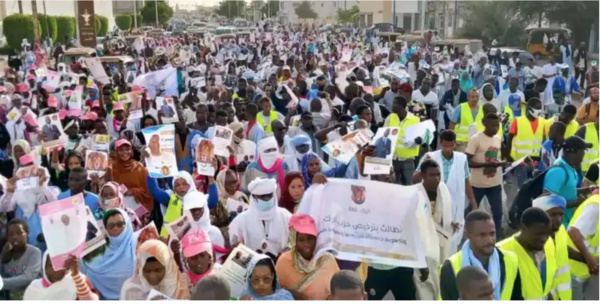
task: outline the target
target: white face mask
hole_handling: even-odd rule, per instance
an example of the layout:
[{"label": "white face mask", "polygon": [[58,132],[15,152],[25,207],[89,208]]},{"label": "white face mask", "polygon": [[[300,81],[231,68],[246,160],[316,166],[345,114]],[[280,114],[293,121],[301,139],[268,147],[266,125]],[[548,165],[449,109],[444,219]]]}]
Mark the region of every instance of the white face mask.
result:
[{"label": "white face mask", "polygon": [[541,109],[537,110],[539,109],[530,109],[529,112],[532,117],[537,118],[541,116],[542,115],[542,111]]},{"label": "white face mask", "polygon": [[271,168],[277,160],[279,156],[279,154],[277,150],[273,152],[267,152],[269,153],[263,152],[260,155],[260,156],[262,164],[267,168]]},{"label": "white face mask", "polygon": [[294,151],[295,156],[298,161],[301,161],[304,156],[305,155],[309,152],[305,153],[301,153],[297,151]]}]

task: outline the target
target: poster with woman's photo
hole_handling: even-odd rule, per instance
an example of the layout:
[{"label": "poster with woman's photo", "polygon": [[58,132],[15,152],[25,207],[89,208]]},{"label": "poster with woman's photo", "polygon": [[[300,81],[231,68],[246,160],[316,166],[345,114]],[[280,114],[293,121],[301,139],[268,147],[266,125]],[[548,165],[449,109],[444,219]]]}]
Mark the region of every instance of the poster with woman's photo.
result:
[{"label": "poster with woman's photo", "polygon": [[247,274],[249,270],[248,267],[253,260],[258,258],[258,254],[254,251],[241,244],[234,248],[217,273],[227,280],[231,288],[231,297],[240,297],[247,285]]},{"label": "poster with woman's photo", "polygon": [[85,256],[96,249],[106,244],[106,233],[104,229],[98,223],[95,219],[93,214],[90,209],[86,205],[87,227],[87,231],[85,241],[85,248],[81,256]]},{"label": "poster with woman's photo", "polygon": [[228,148],[231,144],[232,137],[233,131],[227,127],[219,126],[215,126],[215,131],[214,136],[212,140],[214,147],[214,153],[219,156],[228,157],[230,154]]},{"label": "poster with woman's photo", "polygon": [[156,104],[162,114],[162,123],[171,123],[178,122],[179,120],[176,109],[174,101],[172,97],[156,97]]},{"label": "poster with woman's photo", "polygon": [[215,172],[215,169],[213,165],[213,160],[215,156],[213,142],[207,139],[202,138],[198,142],[198,144],[195,150],[195,159],[197,166],[197,172],[199,175],[214,176]]},{"label": "poster with woman's photo", "polygon": [[88,174],[88,179],[91,179],[92,175],[96,174],[100,177],[104,176],[108,168],[108,155],[106,152],[87,150],[86,153],[85,167],[86,167]]},{"label": "poster with woman's photo", "polygon": [[371,143],[375,148],[375,157],[366,157],[365,159],[364,174],[389,174],[392,164],[392,160],[396,145],[399,131],[399,128],[394,128],[389,127],[385,128],[379,128],[372,140]]},{"label": "poster with woman's photo", "polygon": [[173,176],[178,172],[177,161],[174,150],[175,140],[174,134],[175,130],[174,124],[168,124],[164,125],[152,126],[142,130],[147,145],[145,159],[146,165],[151,178],[164,178]]},{"label": "poster with woman's photo", "polygon": [[43,135],[44,139],[42,143],[42,148],[49,148],[61,146],[64,146],[68,140],[66,135],[64,132],[58,113],[43,116],[38,119],[38,126]]},{"label": "poster with woman's photo", "polygon": [[194,222],[192,217],[190,213],[185,213],[182,217],[170,223],[165,223],[165,226],[169,234],[173,239],[180,240],[193,228],[192,226]]}]

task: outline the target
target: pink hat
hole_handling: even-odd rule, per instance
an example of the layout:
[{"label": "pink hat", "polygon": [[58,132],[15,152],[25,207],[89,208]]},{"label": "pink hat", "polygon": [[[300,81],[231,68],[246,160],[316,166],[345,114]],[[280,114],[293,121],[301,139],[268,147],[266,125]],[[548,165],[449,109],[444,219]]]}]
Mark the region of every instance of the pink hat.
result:
[{"label": "pink hat", "polygon": [[58,113],[59,117],[60,120],[64,120],[68,113],[68,110],[64,109],[60,109]]},{"label": "pink hat", "polygon": [[130,142],[128,140],[124,139],[120,139],[116,141],[115,145],[115,149],[118,148],[123,145],[127,145],[132,146]]},{"label": "pink hat", "polygon": [[99,100],[95,100],[97,101],[92,102],[92,108],[96,107],[100,107],[100,103]]},{"label": "pink hat", "polygon": [[31,70],[35,70],[36,68],[37,67],[33,64],[31,64],[28,69]]},{"label": "pink hat", "polygon": [[7,92],[7,91],[6,87],[2,86],[0,86],[0,93],[2,93]]},{"label": "pink hat", "polygon": [[25,154],[19,158],[19,162],[21,166],[32,164],[34,163],[34,157],[30,154]]},{"label": "pink hat", "polygon": [[89,112],[82,117],[82,120],[90,120],[94,121],[98,119],[98,116],[96,112],[90,111],[92,112]]},{"label": "pink hat", "polygon": [[212,244],[209,236],[201,228],[196,228],[187,233],[183,238],[181,242],[184,257],[192,257],[199,254],[203,252],[207,252],[212,253]]},{"label": "pink hat", "polygon": [[73,93],[73,91],[71,90],[65,90],[64,92],[63,90],[63,95],[66,97],[70,97]]},{"label": "pink hat", "polygon": [[309,215],[301,214],[293,214],[289,221],[289,227],[293,227],[298,233],[312,235],[316,237],[318,234],[317,230],[316,225],[313,218]]},{"label": "pink hat", "polygon": [[27,80],[35,80],[36,77],[34,76],[36,75],[30,74],[27,75]]},{"label": "pink hat", "polygon": [[113,111],[125,110],[124,109],[124,107],[122,103],[118,102],[116,103],[115,103],[113,107]]},{"label": "pink hat", "polygon": [[56,108],[58,103],[57,99],[54,95],[50,95],[47,100],[47,103],[48,107],[52,107]]},{"label": "pink hat", "polygon": [[142,86],[138,85],[133,85],[132,88],[132,92],[142,92],[143,90]]},{"label": "pink hat", "polygon": [[15,91],[21,93],[23,93],[29,91],[30,85],[26,83],[20,83],[15,86]]}]

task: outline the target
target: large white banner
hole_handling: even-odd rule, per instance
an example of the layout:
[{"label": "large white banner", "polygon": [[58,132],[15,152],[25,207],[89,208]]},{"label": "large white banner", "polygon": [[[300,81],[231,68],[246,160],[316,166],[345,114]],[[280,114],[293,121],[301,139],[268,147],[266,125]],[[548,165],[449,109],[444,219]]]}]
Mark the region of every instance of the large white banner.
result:
[{"label": "large white banner", "polygon": [[323,185],[313,185],[308,189],[303,198],[298,209],[298,213],[311,215],[315,221],[319,234],[317,240],[316,255],[326,251],[332,252],[337,258],[345,260],[360,261],[368,260],[370,262],[404,267],[419,268],[426,268],[425,255],[416,220],[416,210],[418,199],[416,187],[412,186],[404,186],[367,180],[332,179]]}]

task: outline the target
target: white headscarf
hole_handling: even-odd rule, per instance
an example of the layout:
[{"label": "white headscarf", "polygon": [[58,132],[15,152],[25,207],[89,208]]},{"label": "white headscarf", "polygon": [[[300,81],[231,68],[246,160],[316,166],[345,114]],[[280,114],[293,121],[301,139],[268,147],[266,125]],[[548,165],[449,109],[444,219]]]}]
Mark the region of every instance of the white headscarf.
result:
[{"label": "white headscarf", "polygon": [[[175,188],[175,184],[178,179],[184,179],[188,184],[190,188],[188,190],[186,194],[197,191],[194,181],[191,175],[186,171],[180,171],[174,176],[173,181],[173,189]],[[173,192],[178,198],[183,199],[183,197],[179,197],[179,196],[174,190]]]},{"label": "white headscarf", "polygon": [[[279,150],[278,149],[278,145],[275,137],[271,136],[263,139],[258,142],[258,151],[259,157],[262,163],[265,168],[272,168],[275,163],[280,156]],[[271,152],[265,152],[270,149],[275,149]]]},{"label": "white headscarf", "polygon": [[[23,298],[23,300],[35,301],[44,300],[76,300],[77,296],[77,289],[71,273],[68,271],[60,281],[51,283],[46,273],[46,264],[49,257],[49,253],[47,250],[42,257],[42,268],[43,278],[32,281],[25,291]],[[80,275],[85,280],[87,279],[81,273]],[[50,284],[47,288],[43,283]]]}]

